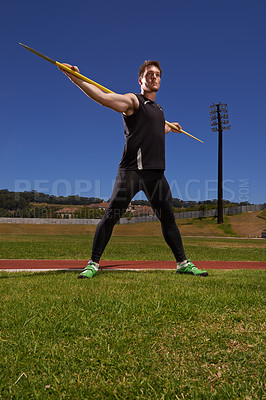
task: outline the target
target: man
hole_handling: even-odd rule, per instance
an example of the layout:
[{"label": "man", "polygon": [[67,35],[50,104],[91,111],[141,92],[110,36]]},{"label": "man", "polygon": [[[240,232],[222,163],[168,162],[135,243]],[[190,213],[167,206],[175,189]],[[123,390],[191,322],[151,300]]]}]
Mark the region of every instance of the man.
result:
[{"label": "man", "polygon": [[[177,274],[191,274],[197,276],[207,276],[208,272],[199,270],[190,260],[186,258],[179,229],[176,224],[172,208],[172,197],[169,185],[164,175],[165,165],[165,136],[171,129],[165,122],[163,110],[155,101],[156,95],[160,87],[162,70],[159,62],[148,60],[139,68],[139,81],[141,94],[128,93],[123,95],[115,93],[105,93],[100,89],[61,69],[83,92],[93,100],[122,114],[125,131],[125,146],[120,163],[109,206],[104,216],[97,227],[93,244],[91,259],[78,278],[91,278],[97,274],[100,258],[111,236],[114,226],[123,215],[132,199],[142,189],[161,223],[164,239],[171,249],[177,261]],[[177,128],[174,132],[178,132],[183,128],[177,123],[173,123]],[[79,72],[78,67],[64,64],[75,71]]]}]

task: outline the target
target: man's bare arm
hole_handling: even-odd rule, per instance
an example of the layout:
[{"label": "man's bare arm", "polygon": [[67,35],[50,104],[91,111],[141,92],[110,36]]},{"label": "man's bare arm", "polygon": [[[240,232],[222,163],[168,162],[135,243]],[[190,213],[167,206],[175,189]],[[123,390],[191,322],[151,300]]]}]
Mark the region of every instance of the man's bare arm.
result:
[{"label": "man's bare arm", "polygon": [[[126,115],[130,115],[134,113],[138,109],[139,105],[138,99],[134,94],[130,93],[123,95],[115,93],[106,93],[97,87],[92,84],[88,83],[77,77],[59,68],[62,72],[70,78],[72,82],[76,84],[86,95],[96,102],[102,105],[112,109],[117,112],[122,113]],[[78,67],[74,66],[65,63],[63,64],[77,72],[79,72]]]}]

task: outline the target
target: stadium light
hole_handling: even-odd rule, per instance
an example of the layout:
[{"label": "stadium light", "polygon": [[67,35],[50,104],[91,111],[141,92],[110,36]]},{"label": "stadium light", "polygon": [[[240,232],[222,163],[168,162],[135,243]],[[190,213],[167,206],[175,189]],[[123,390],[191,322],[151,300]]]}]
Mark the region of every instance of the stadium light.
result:
[{"label": "stadium light", "polygon": [[222,134],[224,130],[228,130],[232,127],[229,125],[228,108],[227,104],[222,104],[220,101],[219,104],[213,104],[209,107],[210,111],[210,118],[211,128],[213,132],[219,132],[218,147],[218,211],[217,222],[218,224],[223,223],[223,158],[222,149],[223,145]]}]

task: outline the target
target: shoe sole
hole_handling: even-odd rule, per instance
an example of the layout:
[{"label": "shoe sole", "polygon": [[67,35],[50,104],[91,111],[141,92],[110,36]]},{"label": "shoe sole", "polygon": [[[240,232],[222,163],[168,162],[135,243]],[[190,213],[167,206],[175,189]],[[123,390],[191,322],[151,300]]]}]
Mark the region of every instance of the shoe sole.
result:
[{"label": "shoe sole", "polygon": [[89,279],[93,278],[96,274],[96,273],[93,274],[92,272],[90,276],[86,276],[85,274],[81,274],[76,278],[81,279]]},{"label": "shoe sole", "polygon": [[199,274],[194,274],[193,272],[187,273],[189,272],[182,272],[176,271],[176,273],[181,275],[182,274],[186,275],[201,276],[205,277],[208,276],[208,272],[204,272]]}]

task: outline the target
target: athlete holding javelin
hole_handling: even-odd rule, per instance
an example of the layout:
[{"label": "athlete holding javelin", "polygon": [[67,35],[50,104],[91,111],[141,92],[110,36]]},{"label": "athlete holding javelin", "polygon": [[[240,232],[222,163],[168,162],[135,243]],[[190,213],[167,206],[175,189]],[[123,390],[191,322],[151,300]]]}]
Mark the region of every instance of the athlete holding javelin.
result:
[{"label": "athlete holding javelin", "polygon": [[[177,274],[191,274],[197,276],[208,276],[207,272],[198,269],[186,256],[184,250],[180,233],[175,221],[172,205],[172,196],[170,188],[164,174],[165,166],[165,136],[171,129],[165,122],[163,110],[155,101],[156,95],[160,87],[162,72],[159,61],[149,61],[140,66],[139,73],[140,94],[128,93],[123,95],[115,93],[106,93],[93,85],[61,69],[86,95],[96,102],[122,114],[124,124],[125,144],[109,206],[97,227],[93,243],[91,259],[77,278],[90,278],[96,275],[98,271],[100,258],[110,238],[115,225],[125,212],[131,200],[142,189],[161,223],[164,239],[171,249],[177,262]],[[177,123],[172,123],[178,128],[173,132],[180,132],[181,126]],[[78,67],[64,64],[73,70],[79,72]]]}]

